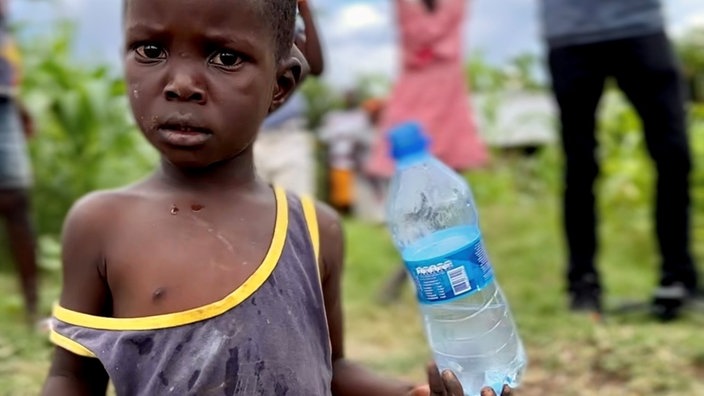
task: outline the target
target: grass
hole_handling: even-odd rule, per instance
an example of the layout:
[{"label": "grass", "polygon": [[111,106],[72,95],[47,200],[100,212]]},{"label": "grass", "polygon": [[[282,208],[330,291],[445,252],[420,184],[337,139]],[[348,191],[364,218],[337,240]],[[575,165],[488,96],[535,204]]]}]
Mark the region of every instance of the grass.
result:
[{"label": "grass", "polygon": [[[609,316],[602,323],[567,312],[563,286],[563,253],[557,193],[547,185],[532,185],[512,171],[512,165],[500,165],[471,175],[478,203],[487,248],[499,280],[510,302],[528,352],[529,366],[519,396],[542,395],[653,395],[704,394],[704,339],[701,335],[704,314],[692,312],[674,323],[659,324],[642,311]],[[381,373],[423,382],[423,364],[430,358],[411,287],[407,287],[398,304],[378,305],[376,295],[384,281],[400,264],[385,228],[350,219],[345,221],[348,251],[344,288],[348,355]],[[656,280],[656,248],[646,206],[606,208],[600,231],[601,249],[599,260],[606,291],[606,305],[611,308],[629,300],[646,300]],[[0,271],[0,390],[0,396],[37,395],[48,367],[50,348],[45,340],[28,330],[22,321],[21,308],[13,272],[5,264]],[[43,301],[46,310],[58,294],[59,278],[55,271],[45,271]],[[700,211],[695,220],[693,245],[698,262],[704,262],[704,220]]]},{"label": "grass", "polygon": [[[647,395],[704,394],[704,338],[700,334],[704,313],[691,312],[675,323],[663,324],[656,322],[643,310],[607,316],[601,324],[587,316],[575,315],[567,311],[563,287],[563,252],[557,193],[544,189],[529,188],[518,179],[507,177],[505,170],[473,174],[473,185],[490,185],[504,177],[502,190],[513,192],[494,197],[491,190],[476,194],[487,248],[499,280],[510,302],[528,351],[529,367],[518,395]],[[396,265],[397,259],[385,231],[350,221],[347,226],[350,248],[345,296],[347,300],[349,341],[353,357],[383,371],[422,380],[421,360],[429,357],[420,329],[420,321],[409,289],[401,303],[392,307],[377,306],[374,301],[374,294],[383,278]],[[647,209],[642,207],[603,208],[609,216],[602,216],[600,267],[605,285],[607,310],[631,301],[646,301],[657,279],[656,250]],[[695,218],[694,245],[699,263],[704,256],[704,223],[700,217]],[[353,249],[363,239],[365,249]]]}]

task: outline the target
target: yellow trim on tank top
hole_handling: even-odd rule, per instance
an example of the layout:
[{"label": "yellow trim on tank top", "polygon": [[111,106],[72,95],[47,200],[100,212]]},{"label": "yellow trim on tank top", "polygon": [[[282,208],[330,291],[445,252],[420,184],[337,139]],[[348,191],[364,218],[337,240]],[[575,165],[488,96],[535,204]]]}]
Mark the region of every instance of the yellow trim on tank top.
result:
[{"label": "yellow trim on tank top", "polygon": [[288,225],[288,209],[286,192],[278,187],[274,189],[276,200],[276,217],[272,241],[264,259],[258,269],[239,287],[221,300],[200,307],[178,312],[144,317],[124,318],[116,318],[96,316],[70,310],[56,304],[53,309],[53,316],[57,319],[69,324],[88,328],[108,330],[147,330],[174,327],[192,323],[218,316],[233,308],[256,292],[266,281],[277,266],[285,244]]},{"label": "yellow trim on tank top", "polygon": [[320,263],[320,238],[315,201],[311,196],[301,196],[301,203],[310,239],[313,247],[316,264],[319,283],[322,283],[322,277]]},{"label": "yellow trim on tank top", "polygon": [[52,343],[68,351],[80,356],[95,358],[97,356],[86,347],[79,343],[65,336],[64,336],[53,330],[51,330],[50,333],[49,338]]},{"label": "yellow trim on tank top", "polygon": [[318,227],[317,215],[315,205],[315,201],[309,196],[303,196],[301,199],[304,215],[313,247],[314,253],[316,260],[319,261],[320,248],[319,225]]}]

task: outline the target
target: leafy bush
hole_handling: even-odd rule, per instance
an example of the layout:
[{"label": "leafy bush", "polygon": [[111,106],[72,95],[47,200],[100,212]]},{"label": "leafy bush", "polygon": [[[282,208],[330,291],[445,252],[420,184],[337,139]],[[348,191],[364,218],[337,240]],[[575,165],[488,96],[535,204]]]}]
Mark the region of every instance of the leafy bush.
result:
[{"label": "leafy bush", "polygon": [[683,66],[684,74],[691,92],[692,99],[698,102],[704,102],[704,27],[698,27],[690,30],[681,38],[677,44],[677,52]]},{"label": "leafy bush", "polygon": [[108,65],[83,65],[72,57],[71,46],[74,36],[71,24],[61,24],[51,38],[42,37],[25,40],[21,43],[24,55],[24,75],[22,94],[28,108],[35,117],[37,136],[29,143],[35,175],[34,205],[38,226],[41,233],[58,234],[65,214],[73,202],[79,197],[92,190],[116,186],[134,180],[144,174],[156,158],[155,153],[143,141],[130,116],[122,78],[113,74],[114,69]]},{"label": "leafy bush", "polygon": [[[601,187],[603,205],[615,210],[622,206],[643,206],[651,201],[654,187],[654,167],[647,153],[640,121],[632,108],[621,95],[611,91],[606,97],[602,106],[604,110],[600,118],[600,152],[602,176],[603,181]],[[689,109],[689,134],[692,157],[694,164],[691,177],[691,186],[693,205],[697,212],[704,214],[704,164],[701,160],[704,156],[704,105],[692,103]]]}]

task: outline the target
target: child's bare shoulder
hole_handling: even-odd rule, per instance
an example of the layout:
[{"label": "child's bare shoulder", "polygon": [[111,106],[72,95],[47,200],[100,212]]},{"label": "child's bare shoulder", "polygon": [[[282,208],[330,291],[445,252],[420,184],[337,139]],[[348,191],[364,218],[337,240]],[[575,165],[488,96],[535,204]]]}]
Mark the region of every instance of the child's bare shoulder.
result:
[{"label": "child's bare shoulder", "polygon": [[342,224],[341,218],[336,210],[326,203],[317,199],[315,202],[317,219],[320,230],[320,237],[323,241],[331,230],[334,234],[341,232]]},{"label": "child's bare shoulder", "polygon": [[130,207],[134,204],[136,198],[144,195],[143,189],[135,185],[118,189],[100,190],[88,193],[77,200],[70,209],[66,217],[64,224],[64,232],[70,232],[75,231],[93,233],[101,233],[101,230],[105,230],[130,211]]},{"label": "child's bare shoulder", "polygon": [[342,220],[337,212],[331,207],[322,201],[317,201],[315,205],[319,233],[321,274],[323,275],[323,279],[328,279],[330,275],[339,274],[343,265],[344,247],[344,237]]}]

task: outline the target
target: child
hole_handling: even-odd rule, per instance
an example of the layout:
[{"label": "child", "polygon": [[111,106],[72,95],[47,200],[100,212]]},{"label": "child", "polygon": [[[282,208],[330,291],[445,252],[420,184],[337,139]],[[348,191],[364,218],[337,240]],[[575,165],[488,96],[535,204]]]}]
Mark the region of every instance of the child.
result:
[{"label": "child", "polygon": [[42,326],[43,322],[36,322],[39,317],[39,273],[36,254],[36,238],[31,219],[31,190],[33,182],[32,168],[27,146],[27,139],[33,135],[33,121],[18,94],[18,89],[21,79],[21,69],[20,54],[8,28],[8,0],[0,0],[0,216],[4,222],[11,255],[18,272],[23,295],[27,322],[32,326],[37,325]]},{"label": "child", "polygon": [[[274,112],[266,117],[261,126],[260,132],[254,145],[255,166],[259,174],[266,182],[277,185],[293,193],[303,195],[316,195],[316,152],[314,135],[308,124],[306,98],[302,92],[298,91],[291,95],[283,105]],[[309,76],[320,76],[324,70],[324,57],[312,9],[307,0],[297,0],[301,25],[296,26],[294,39],[296,46],[304,56]],[[298,81],[299,86],[303,81]]]},{"label": "child", "polygon": [[344,98],[343,108],[329,112],[324,118],[320,128],[319,137],[325,143],[328,154],[328,174],[330,189],[329,196],[331,205],[340,213],[349,214],[356,205],[357,195],[355,190],[356,174],[358,173],[359,151],[371,134],[372,126],[366,113],[360,106],[358,95],[355,91],[351,90],[345,93]]},{"label": "child", "polygon": [[366,113],[371,129],[371,136],[368,137],[364,145],[359,147],[356,155],[358,159],[357,170],[358,175],[356,188],[357,192],[357,205],[355,209],[357,217],[374,223],[381,224],[385,223],[384,202],[386,193],[387,179],[374,176],[366,172],[365,165],[371,153],[372,146],[374,142],[374,138],[378,133],[379,123],[385,107],[385,99],[381,98],[371,98],[366,100],[362,103],[362,107]]},{"label": "child", "polygon": [[251,147],[263,118],[286,99],[300,77],[300,62],[291,55],[295,0],[126,0],[124,68],[133,115],[148,142],[161,152],[161,166],[147,179],[121,189],[92,193],[76,203],[67,217],[63,235],[64,284],[59,304],[55,307],[52,337],[57,346],[43,395],[104,395],[109,378],[119,395],[431,395],[462,395],[461,387],[453,374],[428,367],[429,385],[415,387],[401,381],[381,378],[345,359],[340,289],[343,251],[342,231],[338,218],[330,209],[270,187],[255,176]]}]

